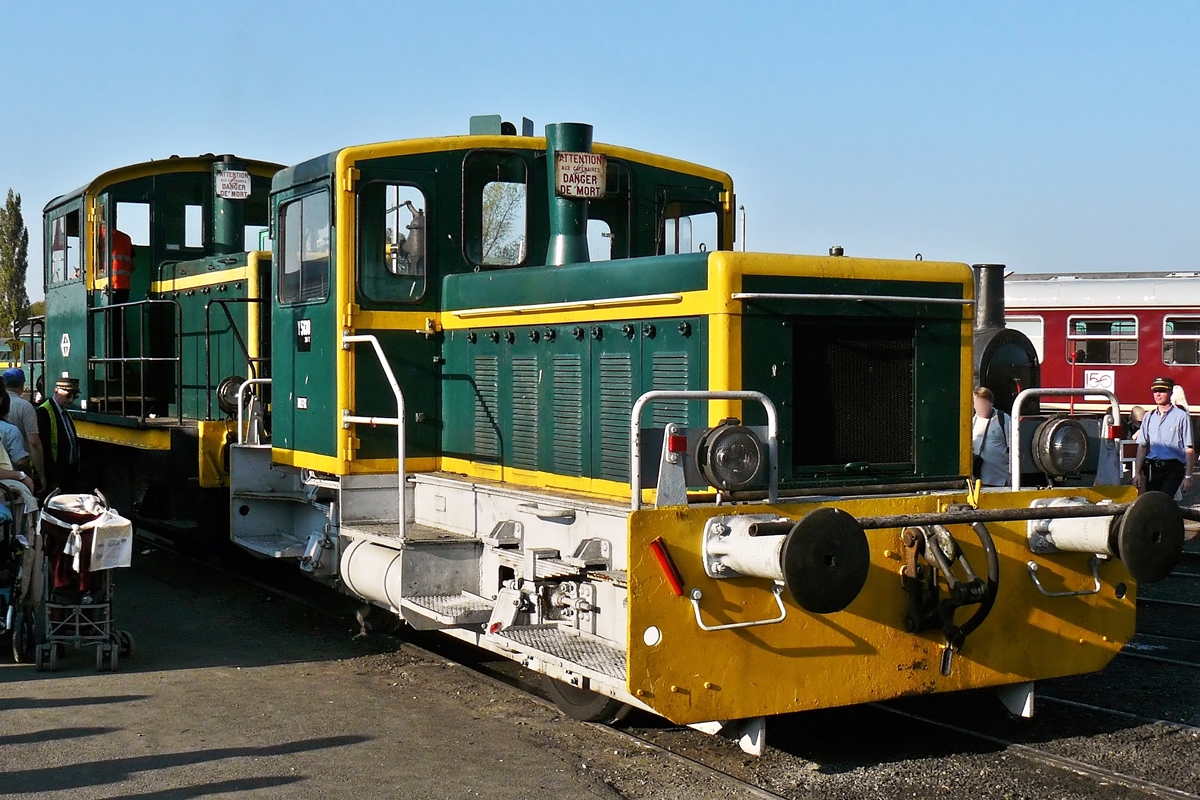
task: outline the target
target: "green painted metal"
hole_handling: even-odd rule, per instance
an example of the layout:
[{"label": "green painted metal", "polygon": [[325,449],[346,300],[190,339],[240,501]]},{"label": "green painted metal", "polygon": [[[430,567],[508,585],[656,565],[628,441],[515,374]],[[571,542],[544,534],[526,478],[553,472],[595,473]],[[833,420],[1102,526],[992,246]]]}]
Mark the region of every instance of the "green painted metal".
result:
[{"label": "green painted metal", "polygon": [[550,236],[545,263],[554,266],[589,261],[587,235],[588,205],[586,200],[559,197],[555,191],[555,161],[557,152],[592,152],[592,125],[577,123],[553,123],[546,125],[546,139],[547,189],[550,200]]},{"label": "green painted metal", "polygon": [[[959,474],[959,436],[966,400],[958,396],[961,384],[961,306],[888,302],[884,301],[758,301],[747,304],[743,321],[743,388],[765,392],[775,403],[780,415],[781,479],[785,485],[824,485],[882,483],[904,478],[953,478]],[[794,466],[796,449],[805,447],[805,432],[827,423],[819,419],[797,418],[794,389],[798,381],[814,379],[813,365],[802,362],[793,345],[805,325],[829,328],[837,325],[886,326],[894,322],[911,326],[913,347],[912,398],[894,396],[894,403],[913,403],[912,463],[873,466],[868,473],[845,474],[845,465]],[[901,281],[872,281],[842,278],[747,276],[743,280],[744,292],[867,294],[961,298],[962,284]],[[864,408],[863,426],[874,424],[868,409],[895,392],[895,388],[866,381],[872,397],[844,397],[842,402]],[[759,409],[747,404],[744,412],[749,423],[764,424],[765,416]]]},{"label": "green painted metal", "polygon": [[[340,411],[337,407],[336,363],[341,344],[341,329],[339,325],[332,281],[337,272],[336,219],[331,216],[329,273],[330,286],[326,299],[281,305],[277,291],[272,293],[271,341],[272,361],[272,425],[273,445],[277,448],[337,457],[337,433],[340,427]],[[280,206],[309,194],[329,192],[331,187],[328,181],[317,181],[275,195],[274,215]],[[301,344],[301,330],[310,332],[311,340],[306,346]],[[276,227],[277,253],[282,234]]]},{"label": "green painted metal", "polygon": [[[598,478],[621,482],[629,480],[628,434],[631,406],[638,396],[652,389],[701,389],[707,384],[706,321],[701,317],[661,319],[650,323],[636,319],[619,322],[490,328],[446,333],[442,402],[443,455],[568,476]],[[702,425],[706,411],[702,405],[675,402],[652,404],[647,413],[647,422]]]},{"label": "green painted metal", "polygon": [[[245,235],[245,200],[220,198],[214,188],[212,204],[212,250],[219,255],[226,255],[243,252],[246,248]],[[222,160],[213,163],[212,174],[214,185],[220,173],[229,170],[244,170],[244,164],[230,156],[225,156]]]},{"label": "green painted metal", "polygon": [[507,270],[451,275],[445,278],[443,284],[443,307],[449,311],[472,308],[580,301],[617,297],[694,291],[707,289],[708,253],[629,259],[569,265],[552,270]]},{"label": "green painted metal", "polygon": [[[436,336],[410,331],[380,330],[363,330],[358,333],[376,335],[387,356],[394,374],[404,393],[406,408],[406,458],[432,457],[438,453],[441,433],[440,408],[439,356],[441,348]],[[373,349],[370,345],[356,344],[353,349],[355,368],[355,414],[361,416],[394,417],[396,412],[395,400]],[[355,454],[356,459],[392,459],[396,457],[397,441],[395,427],[358,425],[355,432],[360,444]]]}]

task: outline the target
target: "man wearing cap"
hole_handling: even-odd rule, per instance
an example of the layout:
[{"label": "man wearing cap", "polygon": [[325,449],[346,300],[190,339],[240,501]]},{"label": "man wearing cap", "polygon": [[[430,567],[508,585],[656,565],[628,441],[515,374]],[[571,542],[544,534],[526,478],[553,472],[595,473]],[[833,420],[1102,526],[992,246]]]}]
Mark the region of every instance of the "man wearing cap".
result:
[{"label": "man wearing cap", "polygon": [[1151,388],[1155,404],[1153,409],[1146,412],[1134,440],[1138,445],[1134,473],[1134,483],[1141,492],[1160,491],[1171,497],[1181,488],[1185,494],[1191,489],[1195,456],[1191,418],[1187,411],[1173,404],[1171,399],[1174,381],[1169,378],[1155,378]]},{"label": "man wearing cap", "polygon": [[24,436],[25,448],[31,457],[33,466],[38,475],[44,474],[44,453],[38,426],[37,414],[34,407],[23,395],[26,378],[22,369],[13,366],[0,374],[4,387],[10,398],[11,404],[6,420],[14,425]]},{"label": "man wearing cap", "polygon": [[53,393],[37,409],[39,431],[46,448],[45,469],[42,484],[45,495],[54,490],[71,493],[78,491],[79,451],[77,436],[72,419],[65,409],[71,405],[79,393],[79,380],[65,375],[56,382]]}]

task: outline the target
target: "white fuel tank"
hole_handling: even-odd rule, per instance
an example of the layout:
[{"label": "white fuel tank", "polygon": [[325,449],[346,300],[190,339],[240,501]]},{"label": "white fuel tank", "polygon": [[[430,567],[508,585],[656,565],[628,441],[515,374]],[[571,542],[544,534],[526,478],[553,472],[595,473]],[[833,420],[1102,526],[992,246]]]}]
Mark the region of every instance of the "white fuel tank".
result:
[{"label": "white fuel tank", "polygon": [[364,599],[384,605],[395,611],[400,610],[401,586],[401,551],[368,542],[364,540],[354,540],[343,552],[340,562],[340,574],[345,585],[351,592]]}]

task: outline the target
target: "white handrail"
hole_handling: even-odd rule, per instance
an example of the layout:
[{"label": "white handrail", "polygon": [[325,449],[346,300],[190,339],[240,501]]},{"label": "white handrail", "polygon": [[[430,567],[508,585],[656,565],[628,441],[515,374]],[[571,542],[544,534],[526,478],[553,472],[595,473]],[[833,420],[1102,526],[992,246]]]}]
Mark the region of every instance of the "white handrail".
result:
[{"label": "white handrail", "polygon": [[1032,388],[1021,391],[1014,400],[1011,417],[1012,425],[1010,448],[1010,481],[1013,492],[1021,489],[1020,476],[1021,446],[1020,431],[1021,421],[1020,412],[1022,404],[1028,399],[1033,397],[1103,395],[1109,399],[1113,418],[1112,425],[1121,425],[1120,407],[1116,397],[1112,391],[1100,389],[1068,388]]},{"label": "white handrail", "polygon": [[367,334],[351,335],[343,335],[342,348],[350,351],[350,345],[357,343],[370,343],[392,390],[397,404],[397,414],[396,418],[376,417],[361,417],[352,415],[350,409],[343,409],[342,416],[343,428],[349,428],[350,424],[393,425],[398,429],[398,448],[397,452],[398,470],[398,522],[401,539],[404,534],[406,508],[405,507],[405,443],[406,439],[405,426],[405,401],[401,390],[390,365],[376,336]]},{"label": "white handrail", "polygon": [[246,389],[253,385],[268,385],[272,382],[270,378],[254,378],[245,380],[239,387],[237,394],[237,405],[238,445],[244,444],[244,394]]},{"label": "white handrail", "polygon": [[631,506],[634,511],[641,509],[641,459],[640,448],[641,418],[646,404],[658,400],[678,399],[691,400],[750,400],[758,402],[765,407],[768,423],[768,503],[778,503],[778,416],[774,404],[765,394],[755,391],[653,390],[642,394],[634,404],[631,414],[630,442],[631,446],[631,485],[632,493]]}]

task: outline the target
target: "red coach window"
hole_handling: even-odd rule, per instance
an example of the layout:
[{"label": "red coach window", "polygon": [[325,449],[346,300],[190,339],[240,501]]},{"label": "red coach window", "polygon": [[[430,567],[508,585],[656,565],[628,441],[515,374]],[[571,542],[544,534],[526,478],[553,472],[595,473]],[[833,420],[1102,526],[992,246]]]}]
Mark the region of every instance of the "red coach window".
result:
[{"label": "red coach window", "polygon": [[1070,316],[1067,325],[1067,360],[1080,364],[1133,364],[1137,362],[1138,346],[1138,322],[1135,316],[1106,317],[1094,316]]},{"label": "red coach window", "polygon": [[1164,321],[1162,348],[1163,363],[1169,365],[1200,365],[1200,317],[1166,317]]}]

